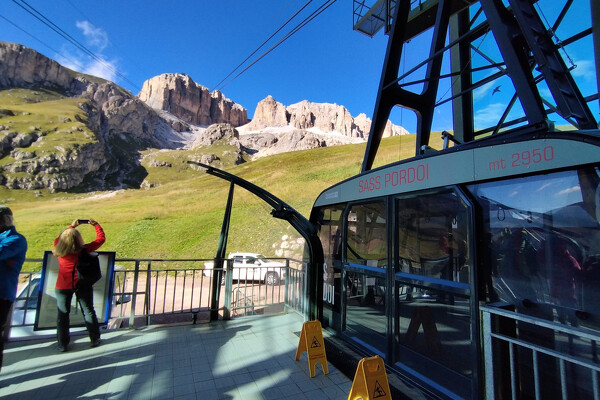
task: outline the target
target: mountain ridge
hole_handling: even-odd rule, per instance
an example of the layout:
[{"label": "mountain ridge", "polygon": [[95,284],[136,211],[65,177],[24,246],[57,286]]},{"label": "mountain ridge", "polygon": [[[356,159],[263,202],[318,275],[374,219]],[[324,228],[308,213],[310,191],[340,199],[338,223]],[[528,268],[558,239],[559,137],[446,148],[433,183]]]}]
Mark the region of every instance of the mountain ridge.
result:
[{"label": "mountain ridge", "polygon": [[[137,96],[109,81],[70,70],[34,50],[18,44],[0,42],[0,184],[11,189],[48,190],[52,192],[73,190],[84,191],[134,187],[143,187],[147,171],[142,162],[144,149],[190,150],[189,158],[215,164],[222,169],[231,163],[238,164],[256,158],[284,152],[365,141],[371,121],[362,113],[354,119],[345,107],[326,103],[311,103],[305,100],[286,107],[269,96],[258,103],[253,120],[248,119],[246,109],[217,91],[210,92],[184,74],[163,74],[147,80]],[[408,133],[402,128],[389,124],[389,136]],[[213,146],[216,141],[227,146],[226,154]]]}]

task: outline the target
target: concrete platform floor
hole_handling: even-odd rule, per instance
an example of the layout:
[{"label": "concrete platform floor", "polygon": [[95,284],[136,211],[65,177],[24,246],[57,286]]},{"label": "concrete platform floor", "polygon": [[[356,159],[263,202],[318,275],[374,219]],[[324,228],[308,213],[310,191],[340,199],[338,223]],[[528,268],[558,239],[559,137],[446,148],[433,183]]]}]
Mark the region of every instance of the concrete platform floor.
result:
[{"label": "concrete platform floor", "polygon": [[4,364],[0,373],[0,399],[133,399],[137,400],[160,399],[234,399],[238,400],[269,399],[347,399],[353,382],[328,362],[329,374],[325,375],[319,363],[314,378],[310,378],[306,351],[297,362],[295,356],[303,321],[299,314],[290,313],[278,315],[242,317],[228,321],[170,326],[151,326],[136,330],[120,330],[103,333],[101,347],[91,348],[88,336],[73,336],[68,353],[58,353],[54,339],[40,339],[7,343],[4,352]]}]

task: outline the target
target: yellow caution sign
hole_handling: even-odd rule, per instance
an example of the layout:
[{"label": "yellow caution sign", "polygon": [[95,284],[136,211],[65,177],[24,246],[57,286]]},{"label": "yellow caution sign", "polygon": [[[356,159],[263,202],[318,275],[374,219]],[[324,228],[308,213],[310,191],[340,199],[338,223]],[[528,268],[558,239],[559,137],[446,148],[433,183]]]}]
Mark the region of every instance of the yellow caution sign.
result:
[{"label": "yellow caution sign", "polygon": [[384,364],[383,359],[378,356],[364,358],[359,361],[357,369],[348,399],[353,400],[360,398],[363,400],[385,400],[387,399],[392,400]]},{"label": "yellow caution sign", "polygon": [[307,356],[309,364],[310,376],[311,378],[315,376],[316,363],[320,362],[323,368],[324,374],[328,374],[328,369],[321,325],[319,320],[304,322],[302,329],[298,346],[296,353],[296,361],[298,361],[304,351],[307,351]]}]

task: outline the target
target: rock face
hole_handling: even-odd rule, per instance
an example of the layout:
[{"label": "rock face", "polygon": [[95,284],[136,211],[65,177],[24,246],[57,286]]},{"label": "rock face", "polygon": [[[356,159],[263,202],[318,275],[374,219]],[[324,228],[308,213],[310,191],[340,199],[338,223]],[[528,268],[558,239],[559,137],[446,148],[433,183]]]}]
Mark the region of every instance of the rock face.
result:
[{"label": "rock face", "polygon": [[[220,156],[229,158],[235,164],[239,164],[244,162],[242,145],[239,139],[239,133],[232,125],[225,123],[214,124],[209,127],[200,135],[197,138],[192,145],[191,148],[205,147],[210,151],[210,146],[217,142],[222,146],[230,146],[231,150],[227,150]],[[219,156],[210,152],[202,152],[199,156],[192,157],[194,161],[198,161],[205,164],[222,164]]]},{"label": "rock face", "polygon": [[20,116],[10,119],[10,109],[0,117],[0,158],[4,158],[0,168],[0,183],[10,188],[29,189],[47,188],[52,191],[67,190],[81,185],[86,181],[94,191],[119,186],[135,186],[140,183],[133,172],[139,169],[139,150],[149,147],[171,148],[180,147],[177,136],[165,121],[143,102],[113,83],[99,79],[98,83],[89,81],[85,76],[69,70],[52,60],[22,45],[0,42],[0,87],[5,90],[20,88],[33,90],[32,99],[19,98],[26,104],[34,100],[38,89],[51,90],[55,99],[78,98],[78,107],[72,107],[68,109],[76,120],[61,115],[56,122],[41,127],[31,126],[23,132],[22,119],[35,120],[36,115]]},{"label": "rock face", "polygon": [[226,139],[230,143],[235,143],[236,146],[239,147],[239,134],[237,130],[230,124],[223,123],[221,124],[216,124],[212,125],[208,128],[200,135],[196,138],[191,147],[193,148],[201,146],[209,146],[213,144],[217,141],[222,139]]},{"label": "rock face", "polygon": [[[0,42],[0,89],[7,101],[0,109],[0,184],[9,188],[58,191],[76,189],[86,191],[151,186],[147,181],[148,168],[166,167],[162,162],[146,162],[141,155],[145,149],[197,149],[193,159],[222,166],[241,163],[247,158],[349,143],[363,142],[367,137],[372,122],[363,113],[353,118],[346,108],[336,104],[301,102],[286,107],[269,96],[257,104],[253,120],[249,123],[246,110],[217,91],[210,93],[207,88],[197,84],[186,74],[163,74],[146,81],[137,97],[113,83],[74,72],[33,50],[18,44]],[[401,127],[388,123],[384,137],[408,133]],[[31,105],[45,102],[42,108]]]},{"label": "rock face", "polygon": [[19,44],[3,42],[0,42],[0,75],[0,88],[29,87],[59,88],[73,95],[79,94],[85,90],[89,82],[82,76],[63,67],[55,61],[48,58],[32,49]]},{"label": "rock face", "polygon": [[[325,103],[312,103],[305,100],[287,107],[278,102],[270,95],[258,103],[252,121],[244,128],[248,131],[259,131],[268,127],[283,127],[290,126],[297,129],[306,130],[313,128],[325,133],[335,132],[347,137],[367,139],[372,121],[363,114],[359,114],[356,118],[352,117],[347,109],[341,105]],[[404,128],[388,123],[384,132],[384,137],[409,134]]]},{"label": "rock face", "polygon": [[216,123],[228,123],[236,127],[246,124],[248,121],[246,109],[228,99],[219,91],[210,92],[207,88],[196,83],[188,76],[184,74],[163,74],[145,81],[138,97],[152,108],[166,111],[187,122],[198,125],[210,125]]},{"label": "rock face", "polygon": [[287,113],[286,107],[282,104],[274,100],[272,96],[269,96],[258,103],[256,107],[253,119],[248,125],[248,129],[252,131],[259,130],[268,127],[283,127],[289,125],[289,119]]},{"label": "rock face", "polygon": [[254,154],[254,158],[272,155],[280,153],[287,152],[312,149],[322,147],[326,147],[328,143],[327,139],[313,133],[302,130],[294,130],[289,132],[285,132],[277,135],[270,134],[260,135],[247,135],[242,140],[243,145],[251,149],[257,149],[257,153]]},{"label": "rock face", "polygon": [[[243,145],[247,148],[252,150],[252,157],[257,158],[283,152],[316,148],[365,141],[368,137],[371,125],[371,121],[363,112],[356,117],[352,117],[347,109],[342,105],[323,103],[312,103],[305,100],[287,107],[269,95],[258,103],[252,121],[244,126],[240,127],[244,134],[240,138]],[[388,121],[384,133],[384,137],[409,134],[404,128],[392,124]]]}]

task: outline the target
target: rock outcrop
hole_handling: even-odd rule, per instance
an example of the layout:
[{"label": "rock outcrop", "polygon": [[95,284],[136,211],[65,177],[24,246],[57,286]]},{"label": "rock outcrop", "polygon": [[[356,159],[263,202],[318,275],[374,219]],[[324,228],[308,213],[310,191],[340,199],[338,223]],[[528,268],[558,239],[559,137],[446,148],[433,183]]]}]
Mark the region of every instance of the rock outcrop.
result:
[{"label": "rock outcrop", "polygon": [[[0,109],[0,184],[10,188],[58,191],[76,189],[86,191],[133,187],[151,187],[154,183],[147,182],[148,168],[163,167],[162,160],[142,163],[142,151],[148,149],[197,149],[194,160],[223,166],[244,162],[249,156],[258,157],[284,152],[365,141],[372,123],[364,113],[353,118],[345,107],[337,104],[302,102],[286,106],[269,96],[258,103],[252,121],[248,121],[246,109],[226,98],[221,92],[208,90],[184,74],[162,74],[146,81],[137,97],[114,83],[74,72],[33,50],[18,44],[0,42],[0,89],[13,99]],[[401,127],[388,123],[384,137],[408,133]],[[30,107],[32,103],[48,102],[44,107]],[[53,108],[56,114],[48,118],[47,112]],[[210,147],[218,141],[217,151]]]},{"label": "rock outcrop", "polygon": [[244,146],[250,149],[254,149],[256,152],[253,157],[257,158],[287,152],[312,149],[322,147],[326,147],[328,143],[327,139],[319,135],[303,130],[294,130],[275,135],[267,133],[268,134],[246,135],[241,139]]},{"label": "rock outcrop", "polygon": [[[304,100],[298,103],[286,106],[276,101],[273,97],[269,95],[258,103],[252,121],[243,128],[250,133],[273,127],[284,127],[289,126],[301,130],[309,130],[313,128],[324,133],[334,132],[346,137],[367,139],[372,121],[364,114],[359,114],[356,118],[352,117],[347,109],[341,105],[325,103],[314,103]],[[404,128],[388,123],[384,132],[384,137],[409,134]]]},{"label": "rock outcrop", "polygon": [[[371,125],[371,121],[363,112],[356,117],[352,117],[347,109],[341,105],[325,103],[312,103],[305,100],[287,107],[269,95],[258,103],[253,118],[251,122],[239,128],[242,133],[240,139],[244,147],[250,150],[252,157],[256,158],[284,152],[353,143],[362,142],[367,140]],[[404,128],[393,124],[388,121],[384,131],[383,137],[409,134]]]},{"label": "rock outcrop", "polygon": [[84,76],[61,66],[60,64],[53,60],[48,58],[32,49],[16,43],[0,42],[0,77],[0,88],[12,88],[16,87],[27,88],[33,87],[40,88],[44,88],[59,89],[71,95],[77,95],[85,91],[89,82]]},{"label": "rock outcrop", "polygon": [[201,146],[209,146],[215,143],[216,141],[224,139],[230,144],[233,143],[237,147],[239,147],[239,133],[232,125],[224,123],[212,125],[196,138],[191,147],[194,148]]},{"label": "rock outcrop", "polygon": [[276,101],[270,95],[257,104],[252,121],[247,126],[248,130],[254,131],[269,127],[282,127],[286,126],[290,123],[286,108],[283,104]]},{"label": "rock outcrop", "polygon": [[[202,152],[198,155],[192,157],[192,161],[198,161],[204,164],[209,164],[213,165],[217,164],[221,165],[222,161],[220,157],[226,157],[235,164],[239,164],[244,162],[242,145],[239,138],[239,133],[232,125],[225,123],[214,124],[207,128],[194,142],[191,147],[194,148],[203,147],[207,149],[207,152]],[[224,151],[220,156],[210,152],[211,146],[217,142],[220,146],[227,145],[232,149]]]},{"label": "rock outcrop", "polygon": [[209,92],[209,89],[196,83],[188,76],[184,74],[174,74],[170,73],[160,75],[145,81],[138,97],[147,104],[154,109],[166,111],[187,122],[198,125],[210,125],[216,123],[229,123],[235,127],[243,125],[248,122],[246,109],[228,99],[220,91]]},{"label": "rock outcrop", "polygon": [[[157,113],[140,100],[112,82],[97,79],[93,83],[85,76],[65,68],[56,62],[27,47],[17,44],[0,42],[0,88],[7,90],[15,88],[32,90],[28,96],[19,95],[19,101],[26,103],[44,101],[39,90],[44,88],[54,101],[71,97],[79,99],[77,105],[61,110],[61,114],[54,123],[44,120],[44,128],[34,125],[23,131],[23,120],[37,121],[34,113],[11,118],[11,111],[7,110],[0,118],[0,157],[10,157],[3,161],[0,171],[0,183],[10,188],[31,189],[67,190],[82,185],[85,181],[96,190],[122,186],[135,186],[139,183],[132,172],[139,167],[139,150],[149,147],[173,148],[182,146],[180,138]],[[69,112],[73,119],[62,114]]]}]

